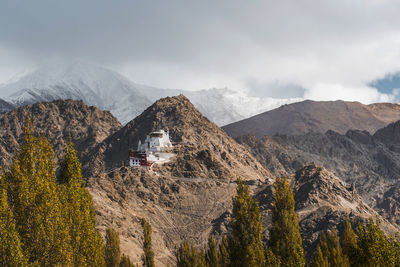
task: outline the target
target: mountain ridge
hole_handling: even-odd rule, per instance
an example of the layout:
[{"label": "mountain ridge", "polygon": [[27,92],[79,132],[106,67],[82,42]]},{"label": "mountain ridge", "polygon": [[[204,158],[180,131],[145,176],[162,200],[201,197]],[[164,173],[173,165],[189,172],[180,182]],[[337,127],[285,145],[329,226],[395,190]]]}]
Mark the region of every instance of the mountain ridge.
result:
[{"label": "mountain ridge", "polygon": [[33,130],[36,135],[42,135],[47,137],[54,148],[55,154],[58,157],[62,155],[65,142],[72,139],[74,142],[80,158],[98,143],[111,134],[121,128],[121,125],[117,119],[113,117],[111,113],[107,111],[103,111],[95,107],[85,105],[82,101],[72,100],[54,100],[56,101],[38,103],[21,107],[6,113],[0,113],[0,144],[0,163],[4,166],[9,166],[12,158],[16,152],[22,140],[27,117],[31,119]]},{"label": "mountain ridge", "polygon": [[331,131],[324,133],[310,133],[292,136],[286,135],[265,136],[259,139],[251,135],[241,136],[235,139],[240,143],[246,145],[259,162],[277,176],[286,176],[292,173],[311,162],[315,162],[340,177],[347,183],[354,183],[359,193],[367,204],[391,221],[397,223],[398,221],[392,214],[400,212],[398,203],[399,197],[398,177],[400,177],[400,153],[398,136],[400,135],[400,120],[379,130],[373,135],[365,131],[350,130],[344,135]]},{"label": "mountain ridge", "polygon": [[[263,176],[270,175],[249,153],[246,149],[237,143],[216,125],[201,114],[185,96],[180,95],[175,97],[167,97],[157,101],[140,115],[98,145],[83,161],[84,173],[90,173],[90,170],[105,171],[120,167],[127,157],[129,149],[136,149],[139,140],[144,140],[145,136],[152,131],[168,128],[171,140],[175,145],[176,158],[170,163],[163,165],[163,169],[168,169],[183,177],[189,176],[204,175],[214,177],[223,177],[234,180],[238,178],[247,179],[255,179],[260,178],[260,172]],[[247,166],[243,170],[243,177],[232,171],[237,166]]]},{"label": "mountain ridge", "polygon": [[362,104],[358,102],[348,102],[340,100],[334,101],[319,101],[305,100],[305,101],[284,105],[276,109],[265,112],[241,121],[230,124],[222,127],[227,133],[234,137],[247,134],[252,134],[261,139],[265,135],[272,136],[276,134],[297,135],[305,134],[309,132],[313,132],[324,133],[329,130],[344,134],[349,130],[366,130],[372,134],[377,130],[384,127],[390,123],[395,121],[400,120],[400,105],[392,103],[378,103],[367,105]]}]

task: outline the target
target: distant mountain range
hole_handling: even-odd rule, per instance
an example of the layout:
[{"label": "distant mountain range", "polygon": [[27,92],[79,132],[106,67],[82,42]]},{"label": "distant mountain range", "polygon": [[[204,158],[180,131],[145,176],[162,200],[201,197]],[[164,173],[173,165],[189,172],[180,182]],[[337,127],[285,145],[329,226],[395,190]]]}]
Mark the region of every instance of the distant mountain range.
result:
[{"label": "distant mountain range", "polygon": [[118,73],[105,68],[81,61],[76,61],[72,63],[47,66],[23,76],[17,80],[0,86],[0,92],[12,92],[0,101],[0,111],[8,111],[16,107],[44,101],[52,101],[58,99],[66,99],[81,100],[88,105],[92,105],[104,110],[108,110],[124,124],[136,117],[155,101],[163,97],[183,94],[208,118],[219,125],[225,125],[277,107],[283,104],[298,101],[300,99],[284,99],[252,97],[229,89],[212,89],[196,91],[189,91],[174,89],[161,89],[149,86],[136,84]]},{"label": "distant mountain range", "polygon": [[251,134],[259,138],[265,135],[271,136],[276,134],[299,135],[312,132],[319,133],[324,133],[329,130],[344,134],[349,130],[365,130],[372,134],[377,130],[386,126],[392,122],[400,120],[400,105],[389,103],[380,103],[365,105],[358,102],[334,101],[315,101],[307,100],[300,102],[284,105],[280,107],[254,116],[222,127],[227,133],[234,137],[247,134]]}]

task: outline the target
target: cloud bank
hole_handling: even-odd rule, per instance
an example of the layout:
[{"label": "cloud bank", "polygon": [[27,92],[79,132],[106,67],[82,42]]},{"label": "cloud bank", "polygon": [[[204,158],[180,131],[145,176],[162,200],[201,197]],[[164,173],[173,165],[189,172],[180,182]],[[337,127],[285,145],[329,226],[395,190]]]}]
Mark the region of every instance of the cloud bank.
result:
[{"label": "cloud bank", "polygon": [[123,1],[89,0],[53,1],[49,0],[27,1],[3,0],[0,6],[0,82],[4,82],[17,73],[49,62],[79,58],[107,66],[120,72],[136,82],[166,88],[198,89],[216,87],[227,87],[254,95],[280,97],[301,97],[319,100],[357,100],[365,103],[394,100],[395,91],[381,91],[371,86],[371,81],[400,70],[400,2],[384,0],[326,1],[267,1],[257,0],[249,1],[227,0],[213,1],[209,0],[195,1]]}]

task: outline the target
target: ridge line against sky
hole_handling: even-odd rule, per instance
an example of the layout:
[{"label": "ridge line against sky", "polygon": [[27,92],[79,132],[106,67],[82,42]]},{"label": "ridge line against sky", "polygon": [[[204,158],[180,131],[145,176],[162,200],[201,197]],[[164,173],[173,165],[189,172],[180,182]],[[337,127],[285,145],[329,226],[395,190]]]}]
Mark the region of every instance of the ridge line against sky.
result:
[{"label": "ridge line against sky", "polygon": [[282,98],[299,97],[317,100],[355,100],[366,103],[398,100],[400,81],[395,74],[400,71],[400,1],[377,0],[335,1],[261,1],[211,0],[195,1],[123,1],[89,0],[53,1],[47,0],[27,1],[3,0],[0,4],[0,84],[17,74],[29,69],[55,62],[79,58],[113,69],[137,83],[163,88],[178,88],[189,90],[226,87],[252,95]]}]

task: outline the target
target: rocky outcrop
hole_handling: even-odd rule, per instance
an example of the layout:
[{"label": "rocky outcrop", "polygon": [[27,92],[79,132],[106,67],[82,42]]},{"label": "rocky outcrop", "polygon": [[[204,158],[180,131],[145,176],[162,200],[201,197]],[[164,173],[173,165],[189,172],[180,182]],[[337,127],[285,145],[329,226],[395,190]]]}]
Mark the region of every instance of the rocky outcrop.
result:
[{"label": "rocky outcrop", "polygon": [[381,103],[365,105],[358,102],[332,101],[315,101],[307,100],[301,102],[285,105],[278,108],[249,118],[244,120],[227,125],[222,128],[233,137],[237,137],[241,135],[250,134],[254,135],[258,138],[262,138],[265,134],[271,136],[276,134],[299,135],[313,132],[316,133],[324,133],[329,130],[344,134],[349,130],[364,130],[373,133],[377,130],[395,121],[400,120],[400,105],[388,103]]},{"label": "rocky outcrop", "polygon": [[104,140],[108,136],[120,128],[121,124],[107,111],[103,111],[95,107],[85,105],[82,101],[62,100],[56,101],[39,103],[19,108],[7,113],[0,114],[0,164],[4,166],[9,165],[12,157],[18,149],[19,145],[22,141],[24,129],[26,124],[26,119],[30,117],[35,135],[42,135],[47,137],[54,148],[57,157],[61,155],[64,145],[67,140],[73,140],[81,158],[85,154],[97,144]]},{"label": "rocky outcrop", "polygon": [[[239,178],[243,180],[256,180],[255,184],[264,182],[271,174],[242,146],[197,111],[187,98],[181,95],[177,97],[167,97],[156,102],[138,117],[95,147],[93,151],[87,154],[85,165],[85,174],[88,178],[88,187],[93,197],[97,214],[99,228],[103,230],[107,227],[114,227],[121,235],[121,245],[123,252],[127,254],[135,261],[139,261],[142,249],[140,218],[144,217],[152,224],[154,249],[158,266],[164,266],[175,261],[174,253],[181,242],[187,240],[203,249],[208,237],[211,233],[217,237],[227,232],[232,199],[236,192],[236,185],[233,181]],[[168,128],[174,147],[172,152],[176,154],[170,162],[162,165],[153,165],[150,169],[140,168],[121,167],[121,162],[127,159],[128,149],[135,149],[139,140],[143,140],[150,131]]]},{"label": "rocky outcrop", "polygon": [[88,189],[92,195],[97,215],[97,224],[99,229],[103,231],[108,227],[116,229],[120,235],[122,252],[130,256],[133,262],[140,263],[143,243],[140,219],[145,218],[153,227],[152,242],[155,253],[156,266],[164,266],[175,263],[175,253],[180,243],[186,240],[200,248],[204,248],[209,235],[212,234],[217,237],[226,232],[229,211],[231,207],[231,201],[236,192],[236,184],[231,182],[202,178],[186,178],[169,175],[158,175],[145,169],[122,167],[107,174],[104,173],[89,181]]},{"label": "rocky outcrop", "polygon": [[173,152],[177,155],[171,161],[158,171],[162,174],[171,174],[177,177],[203,177],[233,180],[240,178],[245,180],[254,179],[264,179],[272,176],[245,148],[238,144],[221,129],[201,114],[184,95],[179,96],[160,99],[124,127],[106,139],[84,158],[84,172],[86,176],[90,176],[119,167],[126,161],[129,149],[136,149],[139,139],[143,141],[146,135],[152,131],[163,129],[169,130],[171,140],[175,147]]},{"label": "rocky outcrop", "polygon": [[399,206],[397,197],[387,198],[392,186],[397,183],[400,176],[400,149],[398,149],[400,132],[399,121],[379,130],[372,136],[366,131],[349,131],[344,135],[331,131],[324,133],[309,133],[304,135],[290,136],[282,135],[270,137],[266,136],[259,140],[253,136],[244,136],[237,138],[239,143],[247,144],[253,155],[267,168],[278,176],[289,175],[305,165],[315,162],[329,170],[349,184],[354,184],[365,202],[387,218],[393,221],[394,217],[388,214],[393,214],[393,207]]},{"label": "rocky outcrop", "polygon": [[[355,186],[345,183],[332,173],[313,163],[298,170],[290,179],[295,199],[295,210],[298,216],[303,245],[307,253],[309,259],[312,255],[318,242],[319,232],[334,228],[341,234],[343,223],[348,217],[355,227],[359,222],[367,222],[370,218],[380,220],[383,230],[388,234],[394,234],[400,230],[399,226],[394,226],[388,221],[381,217],[376,211],[366,204],[358,193]],[[265,235],[268,236],[268,229],[270,225],[270,210],[273,190],[271,185],[269,185],[259,192],[255,196],[260,203],[263,214],[263,222],[265,229]]]},{"label": "rocky outcrop", "polygon": [[393,185],[384,193],[382,198],[378,200],[377,207],[378,211],[386,218],[394,224],[400,225],[400,182],[397,182],[397,183]]}]

